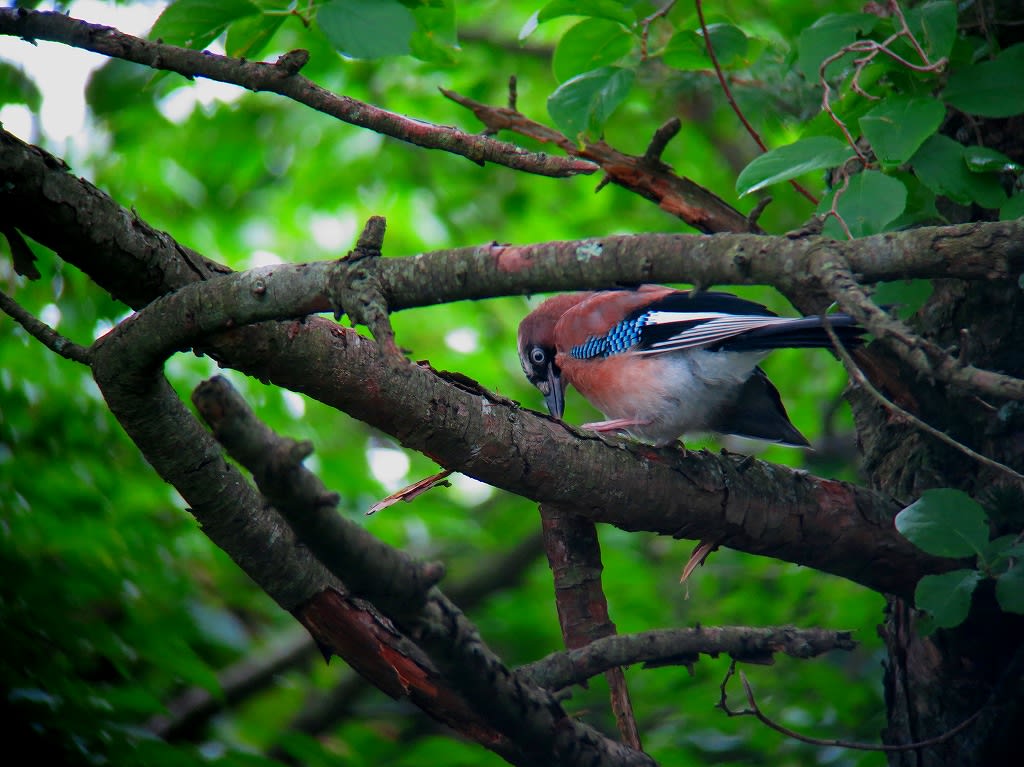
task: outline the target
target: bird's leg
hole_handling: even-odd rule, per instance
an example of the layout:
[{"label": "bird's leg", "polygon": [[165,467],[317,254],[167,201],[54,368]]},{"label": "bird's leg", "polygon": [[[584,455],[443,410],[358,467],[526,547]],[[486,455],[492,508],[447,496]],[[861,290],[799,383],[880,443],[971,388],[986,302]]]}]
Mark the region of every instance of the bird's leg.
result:
[{"label": "bird's leg", "polygon": [[622,431],[634,426],[647,426],[653,422],[649,419],[642,420],[638,419],[621,418],[609,420],[582,424],[581,428],[597,432]]}]

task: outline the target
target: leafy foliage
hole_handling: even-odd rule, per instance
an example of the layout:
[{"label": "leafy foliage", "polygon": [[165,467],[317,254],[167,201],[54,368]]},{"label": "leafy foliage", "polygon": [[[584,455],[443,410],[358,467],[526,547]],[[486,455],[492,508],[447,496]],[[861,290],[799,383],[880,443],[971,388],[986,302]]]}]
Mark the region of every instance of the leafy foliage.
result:
[{"label": "leafy foliage", "polygon": [[[776,232],[801,225],[813,208],[782,183],[796,178],[810,185],[856,237],[939,217],[938,197],[1018,216],[1024,213],[1020,166],[998,151],[965,146],[936,132],[951,109],[988,117],[1021,113],[1020,45],[985,58],[984,40],[957,36],[955,4],[942,0],[906,12],[907,28],[937,68],[921,72],[881,55],[863,69],[858,82],[875,100],[855,91],[852,44],[893,35],[895,20],[858,12],[861,3],[741,2],[703,27],[681,3],[660,19],[649,2],[485,2],[401,1],[176,0],[158,16],[149,37],[197,48],[221,43],[229,55],[269,59],[298,47],[312,54],[303,73],[332,91],[432,122],[477,128],[468,114],[435,94],[437,84],[491,103],[505,103],[508,73],[518,76],[518,109],[580,141],[599,138],[637,155],[664,119],[681,113],[688,118],[663,160],[719,194],[773,191],[762,225]],[[428,731],[394,702],[370,693],[320,738],[282,732],[286,723],[348,673],[335,665],[290,671],[248,703],[205,725],[203,749],[186,740],[170,744],[148,736],[142,726],[188,687],[220,695],[223,668],[261,652],[294,623],[236,571],[153,475],[110,416],[89,377],[7,325],[0,351],[0,629],[7,714],[34,727],[57,761],[118,764],[267,763],[251,752],[278,749],[308,764],[489,764],[497,758]],[[622,232],[679,230],[679,222],[615,186],[593,195],[594,179],[538,180],[389,141],[275,98],[249,93],[191,101],[183,116],[169,107],[194,85],[114,60],[94,72],[87,91],[91,137],[75,169],[180,241],[234,267],[335,257],[349,249],[362,222],[372,213],[388,216],[387,255],[405,255],[451,244],[564,239]],[[683,590],[677,580],[686,552],[676,542],[602,530],[606,588],[620,631],[668,625],[789,623],[857,628],[864,649],[851,659],[783,663],[750,673],[759,689],[771,689],[786,722],[811,730],[842,729],[844,738],[870,740],[884,726],[875,630],[882,599],[851,584],[764,558],[718,551]],[[367,519],[363,511],[385,494],[436,469],[426,457],[405,454],[386,437],[313,401],[233,375],[234,382],[273,428],[317,445],[310,463],[343,498],[341,512],[420,557],[444,559],[455,583],[538,525],[530,505],[464,480]],[[745,719],[727,719],[713,709],[725,663],[707,660],[695,667],[629,673],[646,746],[665,765],[720,759],[785,764],[882,764],[878,754],[821,755]],[[992,577],[1003,609],[1021,612],[1024,579],[1019,543],[989,538],[982,510],[964,497],[927,495],[901,515],[904,535],[940,556],[973,557],[977,566],[922,581],[917,603],[945,627],[964,619],[976,584]],[[393,321],[400,344],[439,369],[457,370],[531,408],[540,403],[520,375],[513,333],[529,302],[504,299],[399,313]],[[548,569],[538,561],[525,570],[519,590],[494,593],[470,616],[509,663],[531,661],[561,647]],[[18,302],[77,341],[88,343],[127,313],[53,254],[37,248],[44,281],[28,284],[4,270],[0,280],[17,286]],[[853,426],[845,409],[825,421],[846,380],[835,360],[783,350],[765,361],[799,429],[813,438]],[[735,139],[737,128],[711,74],[707,39],[748,114],[756,114],[770,151],[759,156]],[[0,102],[40,108],[39,88],[17,66],[0,61]],[[857,156],[836,121],[865,135],[867,168],[842,185],[824,174]],[[612,732],[601,681],[572,700],[572,712]],[[216,368],[210,360],[177,357],[167,372],[182,395]],[[824,458],[771,446],[763,456],[819,470]],[[783,300],[764,289],[739,291],[784,313]],[[857,468],[838,458],[827,471],[852,479]],[[570,396],[569,413],[582,422],[586,405]],[[905,38],[891,50],[918,65]],[[827,86],[835,119],[819,110]]]},{"label": "leafy foliage", "polygon": [[995,578],[997,600],[1003,609],[1010,612],[1024,613],[1024,582],[1020,558],[1024,553],[1024,546],[1013,534],[990,540],[989,524],[983,507],[961,491],[946,488],[926,491],[919,500],[899,513],[895,521],[898,530],[917,546],[928,553],[943,557],[975,559],[978,569],[961,569],[938,575],[928,575],[922,578],[915,593],[916,605],[931,615],[933,627],[950,628],[959,625],[967,618],[975,588],[987,577]]}]

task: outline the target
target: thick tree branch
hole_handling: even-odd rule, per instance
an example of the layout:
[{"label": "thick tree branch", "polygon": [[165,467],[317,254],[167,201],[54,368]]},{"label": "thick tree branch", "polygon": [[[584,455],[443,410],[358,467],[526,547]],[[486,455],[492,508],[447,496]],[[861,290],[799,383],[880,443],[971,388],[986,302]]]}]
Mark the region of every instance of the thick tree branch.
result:
[{"label": "thick tree branch", "polygon": [[277,93],[345,122],[427,148],[438,149],[463,156],[481,165],[490,162],[530,173],[559,177],[593,173],[596,169],[592,163],[527,151],[515,145],[410,118],[343,96],[337,96],[297,73],[303,62],[288,54],[274,64],[250,61],[144,40],[106,26],[92,24],[60,13],[30,11],[25,9],[3,8],[0,12],[0,34],[22,37],[28,40],[50,40],[161,70],[175,72],[190,79],[201,77],[237,85],[251,90]]},{"label": "thick tree branch", "polygon": [[[892,500],[861,488],[737,456],[716,455],[607,443],[591,432],[577,432],[566,424],[522,410],[516,403],[489,393],[462,379],[447,380],[423,364],[414,364],[337,325],[314,318],[290,329],[254,327],[203,345],[244,370],[315,397],[381,429],[442,465],[538,501],[570,505],[592,520],[608,522],[629,531],[644,530],[686,538],[718,541],[721,545],[792,561],[849,578],[878,591],[909,595],[921,574],[949,569],[955,563],[925,555],[895,531],[891,521],[900,506]],[[130,339],[135,354],[152,361],[216,332],[273,317],[301,316],[313,295],[323,291],[328,266],[284,265],[262,268],[192,284],[161,298],[121,325],[120,337]],[[409,412],[435,413],[429,424],[407,418]],[[317,376],[306,373],[313,364]]]},{"label": "thick tree branch", "polygon": [[[582,647],[598,638],[615,635],[616,627],[610,617],[601,579],[603,567],[597,531],[593,521],[575,514],[571,508],[542,503],[540,507],[544,546],[553,576],[556,606],[564,643],[569,650]],[[610,690],[612,708],[623,741],[637,749],[642,748],[624,672],[618,667],[607,669],[605,673]]]},{"label": "thick tree branch", "polygon": [[[266,574],[284,566],[265,547],[284,540],[295,552],[277,554],[310,565],[301,583],[308,589],[311,576],[327,586],[291,608],[323,646],[337,652],[392,696],[406,695],[424,710],[517,764],[552,763],[562,764],[651,765],[649,758],[608,740],[567,716],[550,693],[520,681],[487,647],[461,611],[434,589],[419,611],[398,601],[391,616],[381,616],[324,573],[320,563],[310,558],[309,540],[301,535],[317,532],[303,527],[298,536],[306,546],[295,546],[295,536],[289,527],[262,548],[241,548],[253,542],[237,528],[248,527],[249,517],[266,520],[277,514],[252,502],[255,495],[247,482],[215,452],[217,446],[180,402],[160,371],[163,358],[173,350],[165,345],[173,333],[147,344],[141,341],[153,332],[150,322],[175,302],[174,294],[156,302],[145,311],[120,324],[92,347],[94,376],[112,411],[155,469],[183,495],[206,528],[233,526],[236,538],[210,536],[262,585],[268,579],[278,592],[282,586]],[[365,556],[334,564],[344,577],[361,583],[367,591],[389,597],[389,587],[378,588],[375,583],[392,583],[395,557],[367,551]],[[388,617],[416,632],[417,644],[405,638]],[[235,408],[233,418],[252,421],[252,414]],[[257,533],[270,534],[258,524],[252,524]],[[289,505],[303,502],[297,497],[287,501]],[[287,494],[284,489],[274,489],[279,497]],[[209,487],[219,491],[215,500]]]},{"label": "thick tree branch", "polygon": [[792,657],[806,659],[834,650],[852,650],[857,646],[849,632],[787,627],[756,628],[742,627],[703,627],[688,629],[667,629],[604,637],[578,649],[555,653],[521,668],[520,673],[537,684],[552,690],[580,683],[612,667],[642,663],[648,666],[675,665],[692,666],[702,654],[714,657],[724,653],[737,660],[761,664],[772,663],[774,654],[783,653]]},{"label": "thick tree branch", "polygon": [[598,164],[605,174],[605,182],[615,183],[655,203],[664,210],[705,233],[728,232],[760,232],[757,226],[715,194],[687,178],[678,176],[651,151],[641,156],[628,155],[615,149],[603,141],[584,141],[581,146],[556,130],[528,118],[514,108],[490,106],[442,88],[443,95],[472,110],[490,133],[509,130],[545,143],[554,143],[569,155],[586,159]]},{"label": "thick tree branch", "polygon": [[[382,292],[391,311],[449,301],[486,298],[511,294],[594,288],[649,282],[688,282],[706,287],[718,284],[771,284],[786,294],[818,292],[820,310],[832,300],[825,294],[812,270],[812,259],[825,242],[864,283],[914,278],[1015,279],[1024,269],[1024,220],[924,228],[835,243],[817,237],[789,238],[748,235],[645,234],[523,245],[490,244],[437,251],[408,258],[378,259],[376,266]],[[0,129],[0,174],[8,183],[0,189],[0,217],[87,273],[117,298],[135,309],[159,295],[230,270],[177,243],[86,181],[74,176],[60,160]],[[326,298],[310,305],[310,311],[332,310]]]},{"label": "thick tree branch", "polygon": [[966,394],[975,394],[1000,400],[1024,399],[1024,380],[992,371],[979,369],[954,357],[933,343],[915,334],[899,319],[892,317],[875,304],[854,277],[850,268],[832,248],[823,245],[812,259],[812,267],[829,293],[844,311],[852,315],[878,338],[888,345],[896,354],[922,377],[941,381]]},{"label": "thick tree branch", "polygon": [[[270,267],[238,276],[196,282],[225,269],[177,245],[167,234],[152,229],[87,183],[73,178],[46,154],[0,132],[0,171],[11,181],[0,189],[0,210],[23,231],[53,247],[116,296],[138,307],[174,289],[180,292],[162,304],[163,318],[152,325],[160,342],[183,349],[205,335],[230,326],[234,331],[205,341],[202,348],[233,367],[319,399],[381,429],[447,467],[535,500],[570,504],[593,519],[622,527],[702,540],[799,563],[844,576],[876,590],[909,596],[920,574],[948,569],[953,563],[924,555],[896,533],[890,521],[900,505],[869,491],[754,461],[642,448],[612,449],[601,439],[523,410],[515,403],[380,352],[379,346],[324,320],[237,327],[261,319],[294,317],[329,308],[325,279],[330,264]],[[675,245],[681,260],[707,276],[707,264],[717,264],[716,281],[734,275],[749,283],[754,272],[784,282],[793,260],[771,268],[772,243],[798,248],[793,241],[743,237],[715,253],[724,237],[637,237],[499,250],[487,247],[462,253],[476,268],[447,254],[380,260],[389,307],[559,284],[593,285],[588,269],[603,269],[602,279],[634,273],[639,254],[648,253],[644,277],[658,271],[655,244]],[[978,277],[1009,273],[1024,255],[1024,221],[912,231],[863,241],[893,255],[887,274],[910,276],[895,256],[905,247],[931,246],[923,273],[941,272],[946,259],[963,251],[964,261],[949,261],[953,270],[966,268]],[[756,269],[737,271],[735,255],[757,245]],[[854,248],[844,252],[868,270],[879,256]],[[570,274],[557,279],[559,259],[571,259],[574,266]],[[408,412],[433,413],[429,424],[409,420]],[[171,329],[182,333],[172,341],[164,335]],[[479,277],[485,288],[469,288]],[[465,450],[467,438],[479,449]],[[553,249],[554,259],[539,255]]]}]

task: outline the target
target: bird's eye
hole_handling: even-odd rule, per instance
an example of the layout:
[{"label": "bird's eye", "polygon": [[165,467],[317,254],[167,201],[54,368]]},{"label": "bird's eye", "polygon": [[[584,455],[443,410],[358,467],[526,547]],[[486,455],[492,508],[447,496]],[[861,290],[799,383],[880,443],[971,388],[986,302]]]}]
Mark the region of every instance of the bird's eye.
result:
[{"label": "bird's eye", "polygon": [[543,348],[536,346],[531,349],[530,356],[531,362],[536,365],[541,365],[546,364],[547,356]]}]

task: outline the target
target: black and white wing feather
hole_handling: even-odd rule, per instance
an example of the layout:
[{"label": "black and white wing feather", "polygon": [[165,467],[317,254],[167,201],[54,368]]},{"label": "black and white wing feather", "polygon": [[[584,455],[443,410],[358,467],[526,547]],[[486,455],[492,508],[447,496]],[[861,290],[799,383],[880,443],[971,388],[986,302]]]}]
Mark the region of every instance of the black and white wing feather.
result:
[{"label": "black and white wing feather", "polygon": [[[831,347],[831,341],[823,326],[823,319],[818,316],[791,318],[777,316],[762,305],[724,293],[678,293],[647,307],[632,320],[640,336],[632,351],[641,354],[655,354],[696,349],[715,351],[766,351],[777,348],[798,348]],[[848,314],[828,315],[828,321],[845,345],[857,345],[863,332]]]}]

